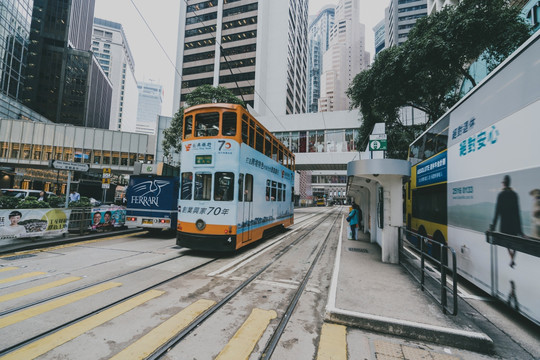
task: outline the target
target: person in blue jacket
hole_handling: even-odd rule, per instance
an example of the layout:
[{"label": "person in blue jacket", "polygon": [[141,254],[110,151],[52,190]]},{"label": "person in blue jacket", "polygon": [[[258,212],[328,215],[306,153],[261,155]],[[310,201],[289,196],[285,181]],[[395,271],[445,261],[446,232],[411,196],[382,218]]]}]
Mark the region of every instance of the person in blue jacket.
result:
[{"label": "person in blue jacket", "polygon": [[357,240],[357,226],[359,223],[359,212],[360,210],[358,205],[354,203],[352,205],[352,209],[347,218],[348,223],[349,221],[351,232],[351,239],[349,240]]}]

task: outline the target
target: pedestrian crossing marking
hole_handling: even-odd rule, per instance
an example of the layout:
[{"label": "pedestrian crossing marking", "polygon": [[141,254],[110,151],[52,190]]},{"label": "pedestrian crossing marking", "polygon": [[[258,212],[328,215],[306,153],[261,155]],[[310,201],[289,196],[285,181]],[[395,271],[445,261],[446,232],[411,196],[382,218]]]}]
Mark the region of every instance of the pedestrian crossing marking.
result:
[{"label": "pedestrian crossing marking", "polygon": [[235,360],[248,359],[258,341],[263,334],[271,320],[277,317],[277,313],[273,310],[265,310],[254,308],[248,318],[225,347],[224,347],[215,360]]},{"label": "pedestrian crossing marking", "polygon": [[144,336],[110,359],[119,360],[124,359],[128,360],[141,359],[145,359],[161,346],[167,342],[180,332],[199,316],[216,303],[215,301],[202,299],[190,305],[152,330]]},{"label": "pedestrian crossing marking", "polygon": [[34,293],[52,288],[56,287],[75,281],[82,279],[81,277],[68,277],[63,279],[38,286],[28,289],[23,290],[9,294],[4,295],[0,297],[0,302],[8,301]]},{"label": "pedestrian crossing marking", "polygon": [[10,271],[18,269],[18,267],[1,267],[0,270],[0,272],[3,272]]},{"label": "pedestrian crossing marking", "polygon": [[125,313],[146,302],[163,294],[163,291],[153,290],[149,291],[113,307],[103,311],[93,316],[68,327],[62,329],[53,334],[38,340],[28,345],[18,349],[0,358],[0,360],[33,359],[44,354],[57,347],[112,319]]},{"label": "pedestrian crossing marking", "polygon": [[27,273],[12,277],[4,279],[0,279],[0,284],[16,281],[28,278],[41,275],[46,274],[45,272],[29,272],[31,273]]},{"label": "pedestrian crossing marking", "polygon": [[121,285],[121,283],[109,282],[92,287],[50,302],[17,312],[12,315],[0,319],[0,329],[5,327],[33,317],[55,309],[65,305],[67,305],[77,301]]},{"label": "pedestrian crossing marking", "polygon": [[347,360],[347,330],[345,326],[325,323],[322,328],[317,356],[316,360]]}]

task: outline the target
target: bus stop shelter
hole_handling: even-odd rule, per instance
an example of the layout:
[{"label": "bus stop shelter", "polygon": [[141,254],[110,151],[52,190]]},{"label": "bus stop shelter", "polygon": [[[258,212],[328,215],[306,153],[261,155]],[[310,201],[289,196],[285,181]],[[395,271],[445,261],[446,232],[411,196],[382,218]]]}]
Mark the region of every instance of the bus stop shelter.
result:
[{"label": "bus stop shelter", "polygon": [[399,229],[403,224],[403,208],[404,204],[403,193],[403,180],[410,178],[410,164],[407,160],[387,159],[364,159],[350,162],[347,166],[348,183],[347,188],[347,195],[361,207],[365,233],[370,232],[370,242],[378,243],[382,251],[382,261],[386,263],[399,263],[399,246],[398,241]]}]

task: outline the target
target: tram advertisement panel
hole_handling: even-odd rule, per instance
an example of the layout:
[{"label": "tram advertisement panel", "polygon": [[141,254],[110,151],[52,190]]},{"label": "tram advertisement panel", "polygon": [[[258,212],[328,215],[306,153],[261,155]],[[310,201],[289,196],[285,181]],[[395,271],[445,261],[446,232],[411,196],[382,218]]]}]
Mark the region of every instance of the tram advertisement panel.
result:
[{"label": "tram advertisement panel", "polygon": [[[456,143],[448,149],[448,233],[449,245],[455,249],[458,258],[457,263],[459,271],[465,278],[498,297],[520,312],[534,319],[540,319],[540,288],[534,274],[540,273],[540,258],[499,246],[491,246],[486,240],[486,231],[490,230],[540,241],[540,165],[537,153],[531,150],[537,148],[534,137],[530,135],[540,131],[537,115],[540,111],[539,101],[486,128],[464,132],[456,139]],[[450,133],[461,124],[451,124]]]},{"label": "tram advertisement panel", "polygon": [[12,242],[13,239],[24,238],[29,238],[42,236],[57,235],[68,232],[68,220],[70,216],[71,210],[67,209],[58,209],[44,208],[42,209],[24,209],[0,210],[0,244]]}]

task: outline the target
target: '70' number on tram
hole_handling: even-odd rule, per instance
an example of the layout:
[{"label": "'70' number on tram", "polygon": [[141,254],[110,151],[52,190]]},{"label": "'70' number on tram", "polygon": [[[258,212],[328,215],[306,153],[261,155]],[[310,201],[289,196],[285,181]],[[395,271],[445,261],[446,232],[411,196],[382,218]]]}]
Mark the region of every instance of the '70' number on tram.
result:
[{"label": "'70' number on tram", "polygon": [[231,143],[224,140],[220,140],[218,141],[219,145],[219,150],[217,151],[228,150],[231,148]]}]

